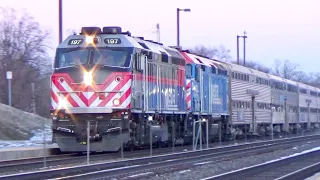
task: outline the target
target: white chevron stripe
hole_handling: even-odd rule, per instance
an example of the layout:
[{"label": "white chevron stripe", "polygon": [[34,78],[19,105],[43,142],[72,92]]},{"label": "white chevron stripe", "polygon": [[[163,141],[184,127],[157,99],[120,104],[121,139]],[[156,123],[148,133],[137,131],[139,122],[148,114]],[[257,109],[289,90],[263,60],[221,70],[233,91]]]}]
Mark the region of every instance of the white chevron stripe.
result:
[{"label": "white chevron stripe", "polygon": [[[103,91],[105,92],[109,92],[113,90],[120,82],[114,81]],[[101,101],[98,97],[91,105],[90,107],[98,107],[98,106],[102,101],[102,99]]]},{"label": "white chevron stripe", "polygon": [[[112,107],[113,103],[113,100],[117,98],[119,99],[123,94],[122,93],[118,93],[112,98],[111,99],[106,105],[106,107]],[[122,91],[124,94],[131,86],[131,79],[129,79],[127,83],[122,87],[120,91]]]},{"label": "white chevron stripe", "polygon": [[[58,93],[59,92],[61,91],[59,90],[58,90],[56,86],[53,84],[52,85],[52,91],[55,92],[56,96],[59,97],[60,97],[64,98],[63,95],[61,95],[59,96]],[[71,102],[67,101],[67,107],[74,107],[69,103]]]},{"label": "white chevron stripe", "polygon": [[86,107],[85,103],[83,102],[77,94],[73,92],[72,88],[65,82],[67,81],[62,81],[64,82],[60,83],[63,88],[68,92],[69,96],[71,96],[75,102],[80,106],[78,107]]},{"label": "white chevron stripe", "polygon": [[58,108],[58,104],[56,103],[52,97],[51,98],[51,104],[53,108],[53,109],[57,109]]},{"label": "white chevron stripe", "polygon": [[124,108],[125,108],[130,104],[131,100],[131,93],[122,104],[121,107]]}]

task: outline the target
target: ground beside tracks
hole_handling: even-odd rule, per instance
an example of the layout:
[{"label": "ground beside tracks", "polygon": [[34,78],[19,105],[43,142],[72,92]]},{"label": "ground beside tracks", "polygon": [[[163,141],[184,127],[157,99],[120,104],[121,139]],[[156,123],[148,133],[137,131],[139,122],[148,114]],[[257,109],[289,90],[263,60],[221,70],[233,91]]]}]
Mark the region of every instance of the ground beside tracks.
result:
[{"label": "ground beside tracks", "polygon": [[156,172],[152,172],[152,171],[144,173],[139,175],[131,176],[122,179],[156,180],[195,180],[204,178],[238,169],[262,163],[300,152],[320,146],[320,139],[318,140],[312,140],[302,143],[297,143],[297,145],[293,147],[272,152],[263,154],[250,156],[237,159],[229,159],[222,162],[210,162],[210,160],[199,163],[192,164],[192,166],[186,167],[181,166],[180,168],[174,168],[176,169],[169,168]]}]

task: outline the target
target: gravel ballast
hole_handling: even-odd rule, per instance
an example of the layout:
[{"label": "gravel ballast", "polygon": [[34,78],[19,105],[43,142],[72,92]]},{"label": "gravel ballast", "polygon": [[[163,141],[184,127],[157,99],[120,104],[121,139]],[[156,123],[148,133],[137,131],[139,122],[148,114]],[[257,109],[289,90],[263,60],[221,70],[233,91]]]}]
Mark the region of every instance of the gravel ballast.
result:
[{"label": "gravel ballast", "polygon": [[173,169],[169,167],[160,171],[147,171],[139,175],[135,175],[127,177],[120,179],[127,179],[158,180],[162,180],[166,179],[175,180],[181,179],[186,180],[193,180],[200,179],[224,173],[254,165],[262,163],[300,152],[320,146],[320,139],[318,140],[311,140],[304,143],[298,143],[295,147],[262,154],[245,157],[237,159],[231,159],[220,162],[214,162],[207,160],[203,162],[197,163],[193,163],[192,166],[185,167],[181,166]]}]

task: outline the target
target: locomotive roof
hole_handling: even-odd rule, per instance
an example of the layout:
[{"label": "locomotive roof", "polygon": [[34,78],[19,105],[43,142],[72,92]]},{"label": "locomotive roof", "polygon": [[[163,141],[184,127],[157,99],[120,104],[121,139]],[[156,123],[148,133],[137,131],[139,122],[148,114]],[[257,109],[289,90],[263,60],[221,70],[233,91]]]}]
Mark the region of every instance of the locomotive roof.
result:
[{"label": "locomotive roof", "polygon": [[[137,37],[133,37],[125,34],[98,34],[94,36],[99,38],[99,42],[94,46],[97,47],[129,47],[141,49],[148,51],[150,51],[157,54],[163,54],[163,53],[170,57],[175,57],[180,59],[184,59],[179,53],[178,49],[163,46],[162,44],[155,42],[151,42]],[[68,37],[67,37],[63,42],[59,44],[58,48],[72,48],[83,47],[81,48],[90,47],[84,42],[86,39],[86,35],[72,35]],[[110,39],[117,40],[117,43],[113,43],[113,44],[107,42],[108,38],[110,41]],[[70,42],[76,40],[82,41],[82,42],[78,44],[70,44],[72,43]]]},{"label": "locomotive roof", "polygon": [[221,70],[228,71],[228,69],[227,69],[220,63],[214,60],[204,57],[190,53],[185,52],[181,52],[181,53],[186,55],[187,57],[187,61],[189,61],[189,63],[194,63],[200,65],[206,65],[204,66],[212,67],[212,66],[216,68]]}]

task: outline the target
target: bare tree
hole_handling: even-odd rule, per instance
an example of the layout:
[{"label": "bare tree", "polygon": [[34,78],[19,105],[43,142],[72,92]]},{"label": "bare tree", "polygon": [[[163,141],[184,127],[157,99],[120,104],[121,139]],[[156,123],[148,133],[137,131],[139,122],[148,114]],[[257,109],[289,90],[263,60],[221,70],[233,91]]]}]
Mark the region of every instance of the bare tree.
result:
[{"label": "bare tree", "polygon": [[[17,12],[13,9],[8,9],[0,8],[3,19],[0,23],[0,77],[5,77],[6,71],[13,71],[12,90],[12,105],[17,108],[28,111],[31,109],[30,105],[32,101],[31,90],[31,82],[35,83],[37,89],[43,89],[42,79],[50,74],[51,61],[47,53],[48,46],[47,45],[47,40],[49,36],[48,32],[42,30],[37,22],[31,17],[28,14],[24,13],[19,17]],[[3,103],[7,103],[7,88],[1,88],[0,93],[2,95],[1,102]],[[5,78],[1,78],[0,83],[1,87],[7,87],[6,80]],[[47,91],[43,90],[41,94],[49,94]],[[39,108],[46,104],[38,104]],[[49,95],[48,98],[47,106],[49,103]],[[45,111],[43,109],[38,111]]]},{"label": "bare tree", "polygon": [[207,57],[211,59],[215,59],[221,61],[227,61],[231,60],[230,50],[225,48],[223,45],[221,45],[218,47],[206,47],[202,45],[199,45],[189,51],[195,54]]},{"label": "bare tree", "polygon": [[274,68],[274,72],[275,74],[287,79],[296,80],[298,80],[304,78],[301,76],[304,76],[302,72],[298,71],[299,65],[294,63],[292,63],[288,60],[284,60],[283,62],[279,60],[275,60]]},{"label": "bare tree", "polygon": [[314,86],[319,87],[320,87],[320,73],[310,73],[308,74],[300,70],[299,69],[300,66],[298,64],[292,63],[288,60],[284,60],[283,62],[279,60],[276,60],[275,63],[274,68],[274,74],[275,74],[284,78],[300,82]]},{"label": "bare tree", "polygon": [[246,63],[246,67],[254,69],[260,71],[267,73],[269,73],[273,70],[272,69],[265,66],[256,62],[252,61],[247,61]]}]

